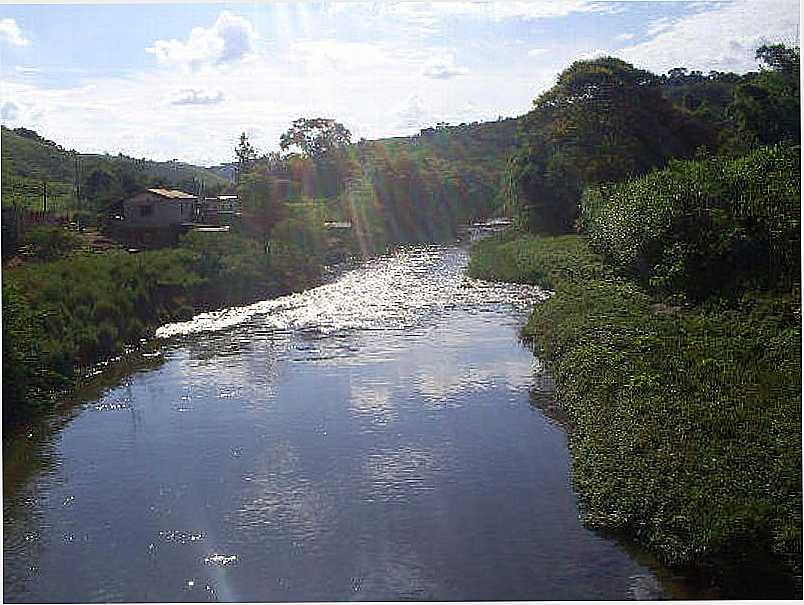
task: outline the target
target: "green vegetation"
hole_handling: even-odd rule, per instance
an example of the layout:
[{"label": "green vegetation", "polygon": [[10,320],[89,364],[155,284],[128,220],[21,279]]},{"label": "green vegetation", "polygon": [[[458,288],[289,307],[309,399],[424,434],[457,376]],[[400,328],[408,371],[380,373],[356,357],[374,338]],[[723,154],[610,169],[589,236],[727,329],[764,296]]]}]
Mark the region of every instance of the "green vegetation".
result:
[{"label": "green vegetation", "polygon": [[59,226],[42,226],[31,229],[25,236],[23,243],[30,248],[34,257],[40,260],[55,260],[68,254],[79,246],[79,239],[75,234],[68,231]]},{"label": "green vegetation", "polygon": [[604,276],[605,269],[598,255],[594,254],[577,236],[571,235],[545,238],[523,233],[511,233],[481,240],[473,246],[468,272],[471,276],[479,279],[534,284],[550,289],[554,289],[565,280],[572,279],[584,280]]},{"label": "green vegetation", "polygon": [[581,202],[581,227],[590,237],[592,246],[620,271],[668,294],[680,294],[695,301],[714,296],[733,298],[748,289],[789,291],[800,279],[800,147],[779,146],[758,149],[737,159],[716,157],[692,161],[675,161],[667,168],[639,179],[586,189]]},{"label": "green vegetation", "polygon": [[520,225],[528,231],[555,234],[571,232],[578,216],[580,198],[585,187],[635,178],[666,165],[672,159],[688,159],[701,152],[735,157],[748,153],[758,145],[797,144],[800,140],[799,49],[776,45],[760,46],[755,56],[765,65],[760,71],[743,74],[712,72],[708,75],[678,67],[659,77],[612,57],[576,62],[560,74],[557,84],[534,101],[535,108],[522,118],[519,136],[520,144],[512,157],[502,193],[506,207],[518,216]]},{"label": "green vegetation", "polygon": [[714,132],[708,125],[674,106],[661,93],[659,77],[614,58],[609,57],[590,61],[577,61],[561,73],[557,84],[534,102],[536,108],[524,117],[520,135],[521,143],[511,162],[510,206],[518,208],[522,225],[531,230],[554,234],[570,231],[577,216],[578,201],[584,186],[596,183],[614,181],[644,173],[674,157],[690,157],[700,145],[713,145]]},{"label": "green vegetation", "polygon": [[352,252],[364,255],[375,254],[394,244],[439,241],[453,238],[459,226],[468,220],[489,215],[499,210],[498,194],[507,156],[514,149],[516,119],[486,124],[439,125],[414,136],[346,144],[350,134],[336,121],[317,118],[297,120],[283,138],[283,149],[294,145],[303,151],[282,156],[270,153],[260,156],[243,135],[236,151],[239,180],[238,191],[255,232],[266,238],[274,225],[283,218],[285,203],[308,199],[322,200],[328,220],[351,222],[353,228]]},{"label": "green vegetation", "polygon": [[[557,401],[570,420],[575,483],[587,523],[637,539],[669,564],[709,567],[733,587],[753,564],[770,571],[780,559],[800,574],[802,559],[801,482],[801,376],[799,50],[776,45],[760,47],[756,56],[766,67],[745,75],[691,72],[679,67],[661,78],[612,58],[573,63],[523,120],[520,145],[503,180],[504,203],[518,215],[521,232],[480,242],[473,249],[469,272],[476,277],[541,284],[556,291],[552,297],[535,308],[524,331],[557,380]],[[536,237],[533,232],[563,234],[578,228],[585,236]]]},{"label": "green vegetation", "polygon": [[584,517],[588,524],[632,536],[672,565],[705,565],[717,558],[750,561],[769,552],[801,568],[801,432],[800,298],[745,294],[734,309],[707,307],[683,309],[658,302],[636,284],[613,275],[582,237],[541,238],[525,235],[483,240],[473,250],[470,275],[549,285],[556,293],[536,308],[523,332],[534,340],[539,355],[549,364],[557,385],[557,400],[572,422],[570,438],[574,462],[574,482],[583,502]]}]

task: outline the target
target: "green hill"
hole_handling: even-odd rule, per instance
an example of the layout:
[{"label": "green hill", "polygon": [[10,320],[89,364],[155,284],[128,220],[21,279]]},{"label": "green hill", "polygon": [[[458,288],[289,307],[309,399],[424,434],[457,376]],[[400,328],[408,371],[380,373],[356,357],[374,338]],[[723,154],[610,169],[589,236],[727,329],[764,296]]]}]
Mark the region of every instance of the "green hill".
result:
[{"label": "green hill", "polygon": [[76,210],[75,179],[78,170],[84,208],[97,208],[114,198],[148,186],[167,186],[194,190],[197,182],[203,182],[206,188],[223,188],[230,184],[229,180],[205,168],[179,162],[158,162],[119,155],[84,154],[68,150],[28,129],[20,128],[13,130],[3,127],[0,142],[2,153],[2,203],[4,207],[16,204],[24,207],[41,208],[43,181],[47,181],[48,207],[56,211]]}]

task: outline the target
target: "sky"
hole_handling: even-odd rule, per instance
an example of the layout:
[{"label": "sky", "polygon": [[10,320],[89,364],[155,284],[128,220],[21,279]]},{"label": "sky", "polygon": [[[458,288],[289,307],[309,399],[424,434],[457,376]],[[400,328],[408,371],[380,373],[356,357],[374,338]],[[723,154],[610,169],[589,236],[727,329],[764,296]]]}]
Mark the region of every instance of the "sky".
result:
[{"label": "sky", "polygon": [[279,136],[299,117],[331,117],[345,124],[355,139],[410,135],[440,121],[455,123],[492,120],[527,113],[534,98],[553,85],[559,72],[575,60],[610,54],[660,74],[678,65],[691,69],[745,72],[757,68],[753,50],[763,43],[799,44],[799,0],[658,1],[535,0],[531,1],[211,3],[100,5],[0,5],[0,121],[9,127],[26,126],[70,149],[211,165],[232,160],[237,139],[245,131],[261,153],[278,149]]}]

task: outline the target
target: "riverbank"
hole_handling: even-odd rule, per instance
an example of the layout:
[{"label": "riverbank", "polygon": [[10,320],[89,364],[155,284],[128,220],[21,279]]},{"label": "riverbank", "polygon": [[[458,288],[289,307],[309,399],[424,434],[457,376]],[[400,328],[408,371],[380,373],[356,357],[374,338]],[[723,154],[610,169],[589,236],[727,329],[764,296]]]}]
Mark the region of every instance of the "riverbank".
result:
[{"label": "riverbank", "polygon": [[53,404],[53,395],[73,387],[93,364],[116,356],[138,345],[165,322],[187,319],[199,312],[281,295],[316,285],[323,275],[320,256],[302,254],[287,246],[276,246],[269,257],[257,240],[235,235],[195,234],[177,248],[138,252],[110,251],[99,254],[76,254],[56,261],[28,263],[3,272],[3,428],[25,423]]},{"label": "riverbank", "polygon": [[[543,238],[515,233],[480,241],[473,250],[469,271],[472,277],[541,284],[554,290],[556,294],[535,308],[524,330],[555,377],[558,401],[573,426],[570,436],[575,486],[583,502],[583,515],[588,524],[632,538],[650,549],[669,565],[704,569],[733,596],[801,592],[776,569],[801,570],[801,388],[799,302],[797,297],[745,294],[735,306],[674,306],[652,297],[635,283],[615,276],[580,236]],[[752,574],[739,573],[753,565]]]}]

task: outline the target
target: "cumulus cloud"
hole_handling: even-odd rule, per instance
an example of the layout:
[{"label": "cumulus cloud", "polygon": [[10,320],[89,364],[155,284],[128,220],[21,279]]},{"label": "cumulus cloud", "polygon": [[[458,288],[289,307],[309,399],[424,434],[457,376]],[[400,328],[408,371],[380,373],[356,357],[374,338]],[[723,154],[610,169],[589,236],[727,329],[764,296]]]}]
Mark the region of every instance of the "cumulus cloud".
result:
[{"label": "cumulus cloud", "polygon": [[154,54],[161,63],[178,65],[194,68],[204,64],[219,64],[233,62],[241,59],[253,52],[257,34],[250,21],[229,11],[223,11],[212,26],[207,28],[197,27],[192,29],[186,41],[173,39],[155,41],[151,47],[146,48],[146,52]]},{"label": "cumulus cloud", "polygon": [[225,98],[224,94],[221,90],[213,91],[205,91],[200,89],[189,88],[176,91],[169,102],[174,105],[211,105],[223,102]]},{"label": "cumulus cloud", "polygon": [[761,2],[750,0],[736,0],[735,2],[700,5],[700,12],[676,19],[663,19],[649,23],[648,34],[653,36],[650,40],[618,51],[618,55],[629,61],[657,72],[664,72],[673,67],[682,66],[704,70],[720,70],[747,71],[756,67],[754,56],[755,49],[764,43],[781,41],[791,44],[798,44],[799,7],[797,0],[768,0]]},{"label": "cumulus cloud", "polygon": [[467,68],[455,65],[455,60],[453,55],[445,55],[444,56],[432,58],[426,61],[422,71],[423,75],[429,78],[438,79],[450,79],[467,74],[469,71]]},{"label": "cumulus cloud", "polygon": [[30,44],[30,40],[24,36],[15,19],[11,18],[0,19],[0,40],[14,46],[26,46]]}]

